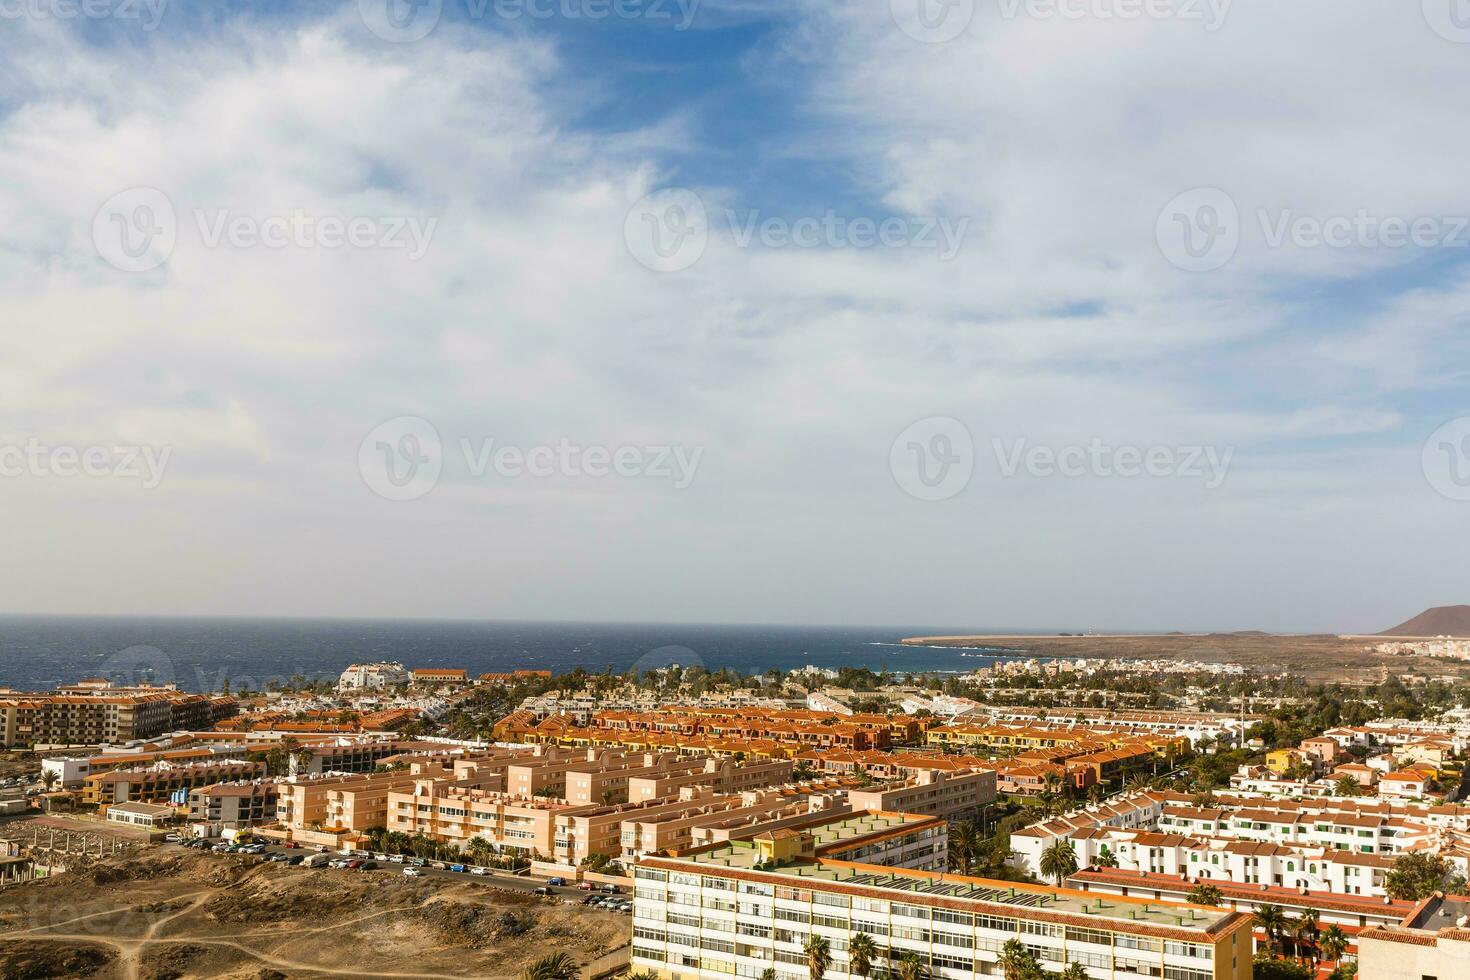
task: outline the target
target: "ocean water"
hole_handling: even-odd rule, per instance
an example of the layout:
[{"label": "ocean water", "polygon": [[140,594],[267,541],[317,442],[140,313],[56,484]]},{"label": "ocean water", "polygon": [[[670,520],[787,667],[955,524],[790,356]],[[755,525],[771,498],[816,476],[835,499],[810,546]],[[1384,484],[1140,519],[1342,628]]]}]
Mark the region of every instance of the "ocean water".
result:
[{"label": "ocean water", "polygon": [[1017,633],[1025,631],[925,626],[861,627],[567,623],[488,621],[368,620],[307,620],[74,617],[0,617],[0,685],[20,690],[45,690],[89,676],[105,676],[124,683],[173,683],[192,691],[257,689],[298,676],[313,680],[334,679],[351,662],[394,659],[410,667],[462,667],[475,674],[525,668],[561,672],[580,666],[592,672],[654,669],[674,663],[759,673],[769,669],[851,666],[898,672],[966,672],[999,660],[1016,659],[1016,651],[902,646],[903,636]]}]

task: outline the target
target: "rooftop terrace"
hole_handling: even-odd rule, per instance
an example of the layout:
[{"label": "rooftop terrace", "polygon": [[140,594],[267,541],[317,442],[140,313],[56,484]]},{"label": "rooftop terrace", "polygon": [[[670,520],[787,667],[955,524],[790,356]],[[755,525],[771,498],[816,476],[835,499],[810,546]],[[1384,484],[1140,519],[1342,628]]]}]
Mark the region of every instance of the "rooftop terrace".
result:
[{"label": "rooftop terrace", "polygon": [[823,882],[892,892],[891,900],[904,901],[904,894],[951,899],[1110,920],[1115,923],[1209,932],[1241,914],[1233,910],[1115,896],[1099,896],[1081,891],[1015,883],[951,874],[824,860],[792,862],[773,869],[755,869],[761,857],[754,842],[736,841],[720,847],[691,853],[675,859],[643,859],[648,866],[661,867],[676,862],[721,867],[819,883]]}]

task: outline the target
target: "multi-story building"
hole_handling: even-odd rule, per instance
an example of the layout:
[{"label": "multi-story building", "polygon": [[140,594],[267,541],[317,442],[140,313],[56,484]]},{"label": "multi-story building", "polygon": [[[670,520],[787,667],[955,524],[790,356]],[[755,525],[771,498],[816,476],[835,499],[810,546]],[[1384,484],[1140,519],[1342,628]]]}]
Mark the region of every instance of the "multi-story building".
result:
[{"label": "multi-story building", "polygon": [[342,672],[338,684],[338,690],[381,690],[410,683],[412,676],[402,663],[394,662],[378,662],[351,665]]},{"label": "multi-story building", "polygon": [[276,821],[278,798],[277,785],[272,781],[246,782],[219,783],[193,790],[189,795],[189,819],[191,823],[205,825],[212,836],[216,832],[257,826]]},{"label": "multi-story building", "polygon": [[412,788],[416,781],[427,778],[443,777],[448,772],[440,760],[414,764],[403,770],[355,775],[296,775],[288,777],[277,785],[277,823],[294,833],[311,832],[334,834],[360,833],[370,828],[387,826],[389,796],[395,791]]},{"label": "multi-story building", "polygon": [[643,858],[635,869],[632,968],[683,980],[758,977],[771,968],[780,980],[808,980],[806,941],[815,935],[827,939],[832,961],[826,977],[853,976],[848,956],[849,941],[857,932],[870,935],[881,952],[880,971],[893,959],[913,957],[937,980],[971,980],[975,976],[1002,976],[1001,958],[1007,942],[1018,941],[1052,971],[1077,962],[1096,980],[1163,977],[1169,980],[1248,980],[1252,967],[1252,920],[1241,912],[1119,897],[1105,900],[1080,892],[818,858],[810,836],[794,832],[675,856]]},{"label": "multi-story building", "polygon": [[264,763],[239,760],[216,760],[214,761],[175,763],[164,761],[142,767],[115,769],[89,775],[83,781],[82,799],[84,803],[101,806],[124,802],[166,803],[176,794],[186,794],[194,789],[216,783],[251,779],[264,775]]},{"label": "multi-story building", "polygon": [[1398,924],[1367,929],[1357,936],[1359,976],[1366,980],[1456,980],[1470,976],[1470,896],[1436,896],[1421,903]]},{"label": "multi-story building", "polygon": [[951,771],[924,770],[909,778],[849,791],[848,796],[852,809],[910,813],[957,819],[973,816],[996,799],[996,772],[988,770],[962,770]]},{"label": "multi-story building", "polygon": [[184,693],[170,688],[118,689],[103,686],[98,688],[78,687],[67,693],[0,695],[0,737],[4,746],[99,745],[131,741],[185,728],[206,728],[238,710],[233,699]]}]

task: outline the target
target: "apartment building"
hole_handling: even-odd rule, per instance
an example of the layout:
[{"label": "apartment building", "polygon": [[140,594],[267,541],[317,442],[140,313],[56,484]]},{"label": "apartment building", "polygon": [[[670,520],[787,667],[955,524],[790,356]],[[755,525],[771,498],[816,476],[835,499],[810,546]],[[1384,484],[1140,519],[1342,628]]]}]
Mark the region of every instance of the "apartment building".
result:
[{"label": "apartment building", "polygon": [[909,813],[959,819],[975,815],[983,808],[996,800],[996,775],[994,771],[961,769],[950,772],[938,770],[924,770],[909,778],[880,784],[868,788],[850,790],[847,797],[853,809]]},{"label": "apartment building", "polygon": [[1357,937],[1359,976],[1367,980],[1456,980],[1470,976],[1470,896],[1437,896],[1419,904],[1401,923],[1363,930]]},{"label": "apartment building", "polygon": [[453,775],[439,759],[415,764],[404,770],[356,775],[292,775],[277,784],[277,822],[292,832],[359,833],[375,826],[387,826],[388,802],[391,792],[412,788],[416,781],[428,777]]},{"label": "apartment building", "polygon": [[186,794],[194,789],[220,782],[253,779],[264,775],[264,763],[239,760],[215,760],[217,761],[175,763],[162,760],[143,767],[113,769],[89,775],[83,780],[82,799],[84,803],[103,807],[123,802],[167,803],[176,794]]},{"label": "apartment building", "polygon": [[96,745],[125,742],[185,728],[206,728],[238,710],[233,699],[184,693],[168,688],[130,689],[99,688],[74,688],[75,693],[0,695],[0,739],[5,747],[56,745]]},{"label": "apartment building", "polygon": [[643,858],[635,869],[632,967],[677,979],[755,977],[772,968],[780,980],[808,980],[806,941],[813,935],[827,939],[833,959],[827,978],[852,976],[847,947],[855,932],[872,936],[883,955],[875,969],[888,967],[888,957],[915,957],[936,980],[971,980],[975,976],[1002,976],[1001,955],[1007,941],[1019,941],[1053,972],[1077,962],[1096,980],[1164,977],[1173,980],[1247,980],[1251,975],[1252,943],[1250,916],[1232,911],[1119,897],[1103,900],[1082,892],[817,858],[806,835],[793,833],[676,856]]},{"label": "apartment building", "polygon": [[413,677],[401,662],[378,662],[349,665],[340,676],[337,689],[347,691],[385,690],[392,687],[408,684]]},{"label": "apartment building", "polygon": [[116,751],[71,755],[60,755],[44,758],[41,763],[41,773],[54,773],[61,788],[81,788],[89,775],[120,768],[134,768],[162,761],[176,764],[217,760],[242,759],[251,748],[242,744],[221,743],[137,752],[120,752]]},{"label": "apartment building", "polygon": [[[1398,924],[1418,903],[1374,897],[1223,881],[1217,879],[1208,882],[1222,893],[1220,906],[1250,914],[1265,905],[1273,905],[1291,917],[1299,917],[1307,911],[1316,911],[1323,927],[1336,924],[1351,938],[1361,929]],[[1151,901],[1187,902],[1189,892],[1197,882],[1177,875],[1146,873],[1124,869],[1090,868],[1077,872],[1068,878],[1066,885],[1091,893],[1129,897]]]},{"label": "apartment building", "polygon": [[520,796],[474,786],[466,782],[419,778],[408,787],[398,787],[388,793],[385,802],[385,820],[379,822],[389,830],[423,835],[464,849],[473,838],[482,838],[497,851],[549,856],[556,854],[555,844],[557,817],[596,808],[549,798]]},{"label": "apartment building", "polygon": [[278,790],[275,782],[248,782],[218,783],[190,791],[188,818],[191,823],[204,825],[212,836],[222,831],[243,829],[276,821],[278,805]]},{"label": "apartment building", "polygon": [[660,851],[690,849],[721,828],[743,828],[755,823],[765,830],[784,829],[792,824],[810,820],[819,813],[833,816],[848,813],[855,808],[848,795],[835,786],[809,787],[804,790],[755,790],[732,796],[711,799],[696,808],[628,816],[620,823],[620,849],[625,861]]}]

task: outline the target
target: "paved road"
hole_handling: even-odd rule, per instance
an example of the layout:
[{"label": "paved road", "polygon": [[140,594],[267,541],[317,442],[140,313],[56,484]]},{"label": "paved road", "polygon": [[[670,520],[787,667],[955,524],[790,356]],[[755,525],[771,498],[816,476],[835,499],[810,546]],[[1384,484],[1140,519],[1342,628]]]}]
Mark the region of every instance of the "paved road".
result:
[{"label": "paved road", "polygon": [[[547,887],[544,879],[493,871],[488,875],[475,875],[426,867],[418,869],[422,878],[474,883],[530,893],[538,888]],[[552,894],[564,900],[579,902],[592,893],[572,887],[551,887]],[[374,860],[378,868],[367,873],[404,877],[403,865]],[[317,852],[310,848],[291,849],[276,845],[267,846],[266,854],[309,855]],[[324,867],[314,869],[325,874],[354,874],[362,872]],[[625,887],[621,892],[621,898],[632,900]],[[333,859],[341,857],[334,852],[328,852]],[[178,845],[164,845],[174,847]]]}]

